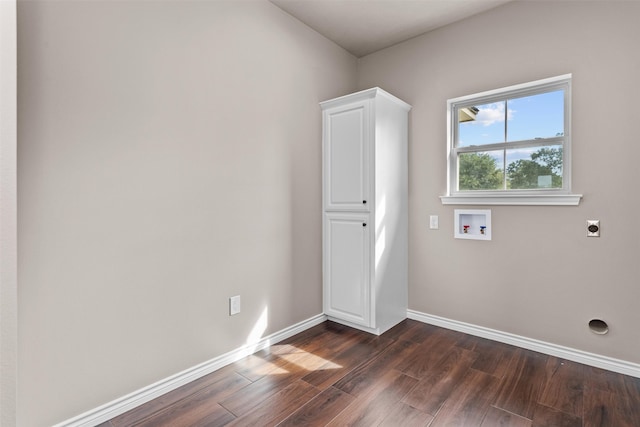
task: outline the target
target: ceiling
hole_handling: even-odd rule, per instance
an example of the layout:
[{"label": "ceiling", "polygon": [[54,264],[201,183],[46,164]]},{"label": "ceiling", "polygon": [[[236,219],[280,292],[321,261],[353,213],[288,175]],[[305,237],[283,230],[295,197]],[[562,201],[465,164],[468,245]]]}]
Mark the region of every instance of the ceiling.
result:
[{"label": "ceiling", "polygon": [[342,47],[358,58],[393,45],[437,28],[506,3],[512,0],[269,0],[275,5]]}]

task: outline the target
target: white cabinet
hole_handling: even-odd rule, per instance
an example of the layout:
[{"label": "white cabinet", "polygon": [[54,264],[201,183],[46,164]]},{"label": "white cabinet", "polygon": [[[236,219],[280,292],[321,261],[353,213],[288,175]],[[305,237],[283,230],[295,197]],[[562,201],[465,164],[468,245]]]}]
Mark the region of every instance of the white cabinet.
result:
[{"label": "white cabinet", "polygon": [[323,118],[323,296],[324,312],[331,320],[377,334],[384,332],[405,318],[407,313],[407,133],[409,105],[379,88],[374,88],[321,103]]}]

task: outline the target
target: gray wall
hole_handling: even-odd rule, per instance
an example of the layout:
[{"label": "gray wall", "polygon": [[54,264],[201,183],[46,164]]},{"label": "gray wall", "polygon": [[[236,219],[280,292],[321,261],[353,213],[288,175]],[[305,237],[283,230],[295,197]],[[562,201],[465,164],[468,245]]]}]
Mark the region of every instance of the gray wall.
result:
[{"label": "gray wall", "polygon": [[[136,1],[98,2],[27,2],[18,3],[19,77],[19,367],[19,426],[43,426],[62,421],[243,345],[261,314],[268,310],[267,335],[321,313],[321,126],[319,102],[355,90],[357,59],[266,1],[164,2]],[[242,295],[242,313],[229,318],[227,297]]]},{"label": "gray wall", "polygon": [[[612,357],[639,363],[640,287],[640,241],[638,184],[640,180],[637,104],[640,94],[637,80],[640,73],[640,57],[638,53],[640,2],[531,2],[511,3],[365,57],[359,61],[359,88],[378,85],[413,105],[410,124],[410,259],[410,309]],[[492,207],[493,241],[453,240],[453,206],[443,206],[438,198],[446,192],[446,99],[567,73],[573,73],[573,190],[585,196],[579,207]],[[586,323],[593,317],[605,319],[610,325],[610,334],[600,337],[590,332]],[[586,238],[585,219],[601,219],[601,238]],[[430,214],[440,215],[440,230],[429,230]]]},{"label": "gray wall", "polygon": [[[637,52],[639,4],[628,2],[515,2],[366,57],[358,61],[267,2],[19,2],[19,150],[18,154],[19,238],[19,426],[39,426],[61,421],[243,345],[260,315],[268,308],[267,335],[321,312],[321,165],[319,100],[378,85],[412,104],[410,127],[410,309],[425,312],[638,363],[640,352],[637,327],[640,323],[640,273],[637,187],[640,176],[636,123],[640,58]],[[585,197],[579,207],[493,207],[492,242],[453,240],[453,207],[443,207],[438,197],[446,192],[445,99],[565,73],[573,73],[573,184]],[[607,336],[594,336],[585,325],[592,316],[608,320],[612,330]],[[587,240],[583,224],[588,217],[602,220],[602,238]],[[242,294],[242,314],[227,316],[227,297]],[[428,215],[440,215],[440,230],[428,230]]]}]

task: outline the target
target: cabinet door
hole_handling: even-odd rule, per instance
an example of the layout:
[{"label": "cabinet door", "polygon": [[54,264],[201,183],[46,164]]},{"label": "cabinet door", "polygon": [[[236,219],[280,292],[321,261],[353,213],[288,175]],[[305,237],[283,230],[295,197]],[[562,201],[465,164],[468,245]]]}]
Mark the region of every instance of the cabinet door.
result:
[{"label": "cabinet door", "polygon": [[323,148],[324,152],[324,204],[325,210],[348,210],[367,211],[370,204],[369,195],[370,151],[371,142],[370,119],[370,101],[367,100],[324,110]]},{"label": "cabinet door", "polygon": [[371,326],[370,311],[370,232],[371,226],[368,222],[369,214],[327,213],[324,218],[324,264],[323,268],[324,292],[324,310],[327,315],[366,326]]}]

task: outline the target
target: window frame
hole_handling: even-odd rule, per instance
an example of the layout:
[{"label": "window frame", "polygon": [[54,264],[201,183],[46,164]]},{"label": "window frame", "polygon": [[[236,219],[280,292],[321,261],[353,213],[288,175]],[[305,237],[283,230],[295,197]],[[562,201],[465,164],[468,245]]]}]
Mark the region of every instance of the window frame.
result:
[{"label": "window frame", "polygon": [[[571,74],[557,76],[483,92],[447,100],[447,195],[441,197],[442,204],[491,205],[578,205],[582,195],[571,193]],[[458,113],[459,109],[545,93],[564,89],[564,135],[551,137],[464,147],[456,147],[459,119]],[[553,189],[548,188],[507,190],[458,190],[458,155],[462,153],[484,152],[499,149],[520,148],[554,146],[561,145],[563,150],[562,187]]]}]

